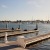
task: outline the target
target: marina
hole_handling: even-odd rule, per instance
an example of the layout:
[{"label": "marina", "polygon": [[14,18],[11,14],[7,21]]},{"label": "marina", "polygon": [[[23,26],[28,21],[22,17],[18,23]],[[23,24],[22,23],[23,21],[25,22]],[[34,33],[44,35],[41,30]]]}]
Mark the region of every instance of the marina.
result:
[{"label": "marina", "polygon": [[0,50],[50,50],[50,0],[0,0]]},{"label": "marina", "polygon": [[[49,29],[47,28],[50,24],[47,24],[47,27],[45,28],[45,27],[42,26],[45,26],[45,24],[38,23],[38,30],[34,30],[34,29],[36,27],[34,24],[32,24],[29,26],[29,29],[27,29],[28,27],[26,27],[27,31],[24,31],[25,28],[22,30],[22,28],[21,27],[24,26],[21,24],[22,26],[21,25],[19,30],[11,30],[10,28],[9,30],[5,30],[5,29],[2,30],[2,29],[0,29],[0,48],[2,49],[3,48],[3,49],[6,49],[6,48],[11,50],[15,50],[16,49],[16,50],[22,49],[22,50],[29,50],[29,49],[27,49],[28,46],[32,45],[32,44],[34,45],[35,44],[38,43],[39,41],[44,41],[46,39],[46,40],[50,38],[50,33],[48,33],[50,30],[47,31],[46,28]],[[32,26],[34,28],[30,30],[30,26]],[[20,36],[25,36],[22,38]],[[43,32],[43,30],[47,32]],[[42,27],[42,30],[41,30],[41,27]],[[11,48],[11,47],[14,47],[14,48]],[[45,28],[44,30],[43,28]],[[6,34],[8,34],[6,35]],[[20,40],[18,41],[18,40]],[[24,40],[22,41],[22,40]],[[23,43],[21,44],[21,43]],[[27,24],[26,25],[27,25]],[[33,25],[33,26],[32,26]],[[34,27],[35,26],[35,27]],[[21,30],[20,29],[21,29]],[[1,40],[2,40],[2,41]],[[11,46],[11,47],[10,46]]]},{"label": "marina", "polygon": [[0,0],[0,50],[50,50],[50,0]]}]

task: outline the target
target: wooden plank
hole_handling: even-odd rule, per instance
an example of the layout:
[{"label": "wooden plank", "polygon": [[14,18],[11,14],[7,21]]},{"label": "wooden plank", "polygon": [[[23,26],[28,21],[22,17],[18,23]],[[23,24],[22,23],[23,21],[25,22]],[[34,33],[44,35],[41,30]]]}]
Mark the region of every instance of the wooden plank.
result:
[{"label": "wooden plank", "polygon": [[38,32],[38,30],[30,30],[28,31],[12,31],[8,32],[6,31],[2,33],[0,33],[0,37],[4,37],[5,36],[5,32],[9,33],[8,34],[8,36],[12,36],[17,35],[26,34],[31,33]]},{"label": "wooden plank", "polygon": [[35,37],[29,38],[27,39],[23,38],[19,38],[17,39],[18,45],[22,46],[24,49],[26,46],[26,45],[37,42],[45,39],[50,38],[50,33],[48,34],[46,34]]}]

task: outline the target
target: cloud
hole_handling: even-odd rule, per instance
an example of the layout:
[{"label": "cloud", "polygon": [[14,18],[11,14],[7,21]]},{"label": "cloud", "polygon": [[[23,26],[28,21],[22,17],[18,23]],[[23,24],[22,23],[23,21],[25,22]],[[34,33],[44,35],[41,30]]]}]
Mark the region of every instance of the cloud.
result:
[{"label": "cloud", "polygon": [[35,7],[40,7],[40,5],[37,0],[28,0],[27,4]]},{"label": "cloud", "polygon": [[36,2],[32,0],[30,0],[26,3],[28,4],[32,4],[30,5],[36,4]]},{"label": "cloud", "polygon": [[40,8],[43,7],[45,7],[45,5],[49,4],[49,0],[48,1],[46,0],[28,0],[27,3],[28,5]]},{"label": "cloud", "polygon": [[1,7],[6,8],[8,7],[5,5],[1,5]]}]

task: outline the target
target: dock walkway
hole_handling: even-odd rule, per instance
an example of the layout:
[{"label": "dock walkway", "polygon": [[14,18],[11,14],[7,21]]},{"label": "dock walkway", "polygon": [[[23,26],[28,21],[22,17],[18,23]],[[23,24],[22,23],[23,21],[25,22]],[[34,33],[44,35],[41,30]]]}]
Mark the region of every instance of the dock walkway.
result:
[{"label": "dock walkway", "polygon": [[48,34],[42,35],[35,37],[26,39],[24,38],[20,38],[17,40],[18,44],[19,45],[25,48],[28,44],[34,43],[45,39],[50,38],[50,33]]},{"label": "dock walkway", "polygon": [[24,34],[33,33],[38,32],[38,30],[32,30],[24,31],[20,31],[14,30],[16,31],[9,30],[3,31],[5,30],[1,31],[0,32],[0,37],[4,37],[6,32],[7,32],[7,36],[11,36],[18,35]]},{"label": "dock walkway", "polygon": [[[50,38],[50,33],[46,34],[35,37],[27,39],[23,38],[20,38],[15,41],[8,41],[8,43],[0,43],[0,48],[4,50],[4,49],[15,50],[29,50],[27,49],[23,49],[29,44],[34,43],[45,39]],[[14,48],[14,46],[15,46],[15,47]],[[18,47],[17,48],[17,46],[18,46]]]},{"label": "dock walkway", "polygon": [[0,43],[0,49],[3,50],[29,50],[24,48],[23,48],[19,46],[18,46],[16,41],[10,41],[7,43]]}]

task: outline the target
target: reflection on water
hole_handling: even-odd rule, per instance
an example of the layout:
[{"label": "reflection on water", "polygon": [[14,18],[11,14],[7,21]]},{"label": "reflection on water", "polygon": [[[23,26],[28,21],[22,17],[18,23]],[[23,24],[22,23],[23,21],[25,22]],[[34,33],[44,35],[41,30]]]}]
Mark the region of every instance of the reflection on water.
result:
[{"label": "reflection on water", "polygon": [[17,39],[17,37],[15,36],[10,36],[12,37],[8,37],[8,41],[16,41]]},{"label": "reflection on water", "polygon": [[[8,41],[16,41],[17,40],[16,36],[10,36],[9,38],[8,36]],[[4,42],[4,38],[0,38],[0,43],[3,43]]]},{"label": "reflection on water", "polygon": [[0,38],[0,43],[3,43],[4,42],[4,38]]}]

